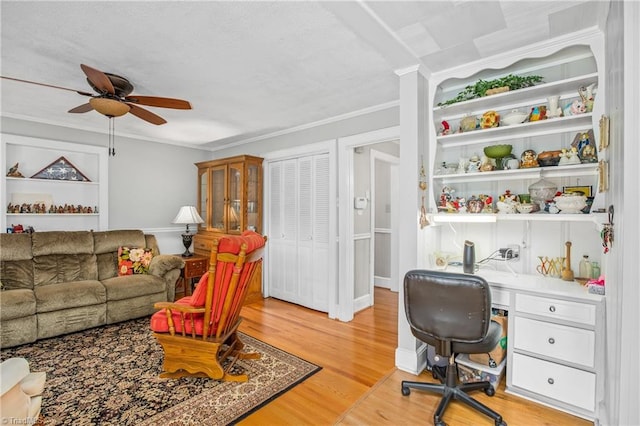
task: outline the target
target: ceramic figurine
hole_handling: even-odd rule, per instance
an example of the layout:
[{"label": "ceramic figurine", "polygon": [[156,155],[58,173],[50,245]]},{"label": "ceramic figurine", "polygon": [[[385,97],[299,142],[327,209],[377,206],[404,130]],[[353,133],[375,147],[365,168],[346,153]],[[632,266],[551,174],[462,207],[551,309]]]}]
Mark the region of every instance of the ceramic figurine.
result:
[{"label": "ceramic figurine", "polygon": [[547,113],[546,106],[536,106],[531,109],[531,112],[529,116],[529,122],[544,120],[547,118],[546,115]]},{"label": "ceramic figurine", "polygon": [[576,100],[571,103],[565,106],[564,111],[563,109],[564,116],[578,115],[586,112],[586,107],[584,103],[580,100]]},{"label": "ceramic figurine", "polygon": [[594,146],[590,143],[586,143],[588,144],[584,145],[578,155],[580,159],[581,163],[594,163],[598,162],[597,155]]},{"label": "ceramic figurine", "polygon": [[439,135],[444,136],[450,134],[450,126],[447,121],[442,121]]},{"label": "ceramic figurine", "polygon": [[523,168],[528,168],[539,167],[539,164],[537,160],[537,156],[536,152],[530,149],[524,151],[521,156],[521,162],[520,167]]},{"label": "ceramic figurine", "polygon": [[478,196],[484,203],[484,210],[482,210],[486,213],[493,213],[493,199],[491,196],[482,194]]},{"label": "ceramic figurine", "polygon": [[472,172],[476,172],[480,171],[481,162],[479,157],[476,155],[472,155],[474,156],[470,157],[467,170],[471,173]]},{"label": "ceramic figurine", "polygon": [[481,213],[483,210],[485,205],[483,200],[479,198],[476,198],[474,194],[466,203],[466,211],[469,213]]},{"label": "ceramic figurine", "polygon": [[569,150],[563,148],[560,156],[560,160],[558,165],[565,165],[580,164],[581,162],[579,157],[578,152],[576,147],[573,147]]},{"label": "ceramic figurine", "polygon": [[578,90],[579,94],[585,107],[585,112],[592,112],[593,108],[594,98],[594,93],[595,83],[593,83],[587,87],[581,86]]},{"label": "ceramic figurine", "polygon": [[21,172],[18,171],[19,163],[16,163],[15,165],[10,168],[6,176],[9,177],[17,177],[22,178],[24,177]]},{"label": "ceramic figurine", "polygon": [[488,158],[490,157],[483,156],[481,161],[480,170],[480,171],[484,172],[489,171],[493,171],[495,168],[495,166],[492,159]]},{"label": "ceramic figurine", "polygon": [[475,116],[467,116],[460,120],[460,132],[466,132],[475,130],[477,126],[477,120]]},{"label": "ceramic figurine", "polygon": [[487,111],[482,115],[482,119],[480,124],[481,128],[485,129],[488,128],[496,127],[499,125],[500,115],[495,111]]}]

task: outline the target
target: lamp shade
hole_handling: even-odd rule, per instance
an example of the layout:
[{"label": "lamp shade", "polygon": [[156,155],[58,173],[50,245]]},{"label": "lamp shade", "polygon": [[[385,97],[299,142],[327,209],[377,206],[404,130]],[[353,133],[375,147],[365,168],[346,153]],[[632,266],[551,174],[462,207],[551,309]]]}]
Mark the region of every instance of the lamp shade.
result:
[{"label": "lamp shade", "polygon": [[172,223],[177,224],[198,224],[204,222],[198,213],[196,208],[193,206],[182,206],[179,211],[175,218],[173,219]]}]

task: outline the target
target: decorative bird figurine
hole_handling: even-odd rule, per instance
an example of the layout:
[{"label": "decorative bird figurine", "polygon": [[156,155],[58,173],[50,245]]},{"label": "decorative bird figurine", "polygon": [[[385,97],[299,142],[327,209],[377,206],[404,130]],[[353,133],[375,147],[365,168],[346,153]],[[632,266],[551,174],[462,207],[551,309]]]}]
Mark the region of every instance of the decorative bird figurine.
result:
[{"label": "decorative bird figurine", "polygon": [[537,106],[532,108],[529,118],[530,122],[534,121],[538,121],[546,119],[546,106]]},{"label": "decorative bird figurine", "polygon": [[18,171],[19,163],[16,163],[15,165],[10,168],[6,176],[9,177],[25,177]]}]

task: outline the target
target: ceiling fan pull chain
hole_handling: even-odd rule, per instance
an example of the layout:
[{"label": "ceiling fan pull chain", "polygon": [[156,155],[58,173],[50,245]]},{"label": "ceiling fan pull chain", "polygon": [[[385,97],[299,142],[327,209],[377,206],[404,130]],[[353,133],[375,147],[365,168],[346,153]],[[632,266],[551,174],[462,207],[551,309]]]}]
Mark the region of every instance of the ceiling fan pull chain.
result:
[{"label": "ceiling fan pull chain", "polygon": [[109,156],[115,156],[115,121],[113,117],[109,117],[109,143],[108,152]]}]

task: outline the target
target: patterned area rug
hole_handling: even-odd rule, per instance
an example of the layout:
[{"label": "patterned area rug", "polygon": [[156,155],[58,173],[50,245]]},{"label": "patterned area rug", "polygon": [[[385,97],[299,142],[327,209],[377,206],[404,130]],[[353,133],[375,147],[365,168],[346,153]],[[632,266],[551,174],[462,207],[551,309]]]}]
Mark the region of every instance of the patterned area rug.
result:
[{"label": "patterned area rug", "polygon": [[162,369],[163,351],[149,329],[149,319],[145,318],[88,330],[0,351],[1,360],[21,356],[29,360],[31,371],[45,371],[47,376],[40,421],[43,425],[227,425],[238,421],[320,370],[317,366],[242,333],[241,337],[247,352],[255,351],[262,355],[259,360],[239,360],[234,367],[247,372],[250,380],[244,383],[220,382],[203,378],[162,379],[158,377]]}]

